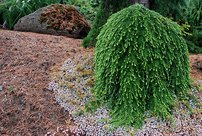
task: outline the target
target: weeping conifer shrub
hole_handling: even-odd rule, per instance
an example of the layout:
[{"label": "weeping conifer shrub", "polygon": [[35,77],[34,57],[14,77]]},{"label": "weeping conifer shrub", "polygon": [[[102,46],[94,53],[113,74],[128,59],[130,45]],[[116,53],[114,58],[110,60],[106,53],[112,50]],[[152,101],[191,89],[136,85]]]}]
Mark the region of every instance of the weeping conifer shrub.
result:
[{"label": "weeping conifer shrub", "polygon": [[180,28],[177,24],[155,12],[145,8],[138,4],[136,4],[122,10],[112,15],[102,29],[97,39],[95,63],[96,65],[96,82],[94,92],[97,99],[102,104],[106,104],[111,109],[112,121],[113,122],[118,125],[134,125],[136,128],[141,126],[145,116],[145,111],[149,111],[158,117],[165,119],[170,115],[173,102],[179,98],[185,97],[190,86],[188,49],[186,43],[181,34]]},{"label": "weeping conifer shrub", "polygon": [[133,0],[100,0],[100,4],[98,12],[95,17],[95,21],[94,19],[92,27],[86,38],[84,38],[83,43],[83,45],[85,48],[90,46],[94,46],[96,43],[96,38],[98,35],[102,27],[106,22],[109,17],[110,16],[114,13],[115,13],[126,7],[136,2]]}]

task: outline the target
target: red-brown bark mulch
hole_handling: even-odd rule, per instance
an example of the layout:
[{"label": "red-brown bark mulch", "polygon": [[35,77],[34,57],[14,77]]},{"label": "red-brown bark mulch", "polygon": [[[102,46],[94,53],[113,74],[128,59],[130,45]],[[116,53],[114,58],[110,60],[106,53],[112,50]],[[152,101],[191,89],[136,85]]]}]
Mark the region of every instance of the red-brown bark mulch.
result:
[{"label": "red-brown bark mulch", "polygon": [[12,136],[16,135],[23,136],[36,136],[43,135],[49,131],[53,130],[57,126],[65,125],[65,122],[68,118],[68,112],[63,109],[58,105],[54,99],[54,93],[46,89],[51,79],[49,73],[51,73],[51,68],[61,64],[66,59],[72,55],[79,54],[86,50],[81,47],[81,40],[76,39],[72,39],[60,36],[56,36],[46,35],[31,33],[19,32],[4,30],[0,29],[0,86],[3,86],[3,90],[0,93],[0,135],[7,135]]}]

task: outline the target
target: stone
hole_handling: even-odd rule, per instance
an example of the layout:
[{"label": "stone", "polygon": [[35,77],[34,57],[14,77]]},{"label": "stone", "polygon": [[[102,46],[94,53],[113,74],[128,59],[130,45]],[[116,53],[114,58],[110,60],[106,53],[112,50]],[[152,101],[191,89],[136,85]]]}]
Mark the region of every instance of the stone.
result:
[{"label": "stone", "polygon": [[131,3],[137,3],[142,4],[146,7],[149,8],[150,4],[150,1],[148,0],[130,0]]},{"label": "stone", "polygon": [[83,38],[87,35],[90,30],[90,26],[89,24],[83,15],[75,8],[73,6],[60,4],[53,4],[55,5],[51,5],[41,8],[34,12],[19,19],[17,23],[14,26],[14,30],[18,31],[33,32],[47,34],[58,35],[65,36],[73,38]]},{"label": "stone", "polygon": [[0,85],[0,91],[3,91],[3,87],[4,86]]},{"label": "stone", "polygon": [[196,68],[202,70],[202,60],[200,60],[196,62],[195,61],[194,65]]}]

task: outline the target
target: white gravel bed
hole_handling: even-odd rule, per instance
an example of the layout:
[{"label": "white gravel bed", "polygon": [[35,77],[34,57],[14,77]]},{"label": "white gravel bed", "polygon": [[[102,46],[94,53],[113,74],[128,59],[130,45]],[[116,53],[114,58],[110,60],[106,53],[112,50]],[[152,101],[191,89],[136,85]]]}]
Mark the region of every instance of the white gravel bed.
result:
[{"label": "white gravel bed", "polygon": [[[88,100],[93,97],[91,90],[93,87],[94,82],[93,71],[94,67],[93,58],[95,56],[85,55],[79,55],[76,57],[72,58],[65,61],[63,67],[62,65],[61,72],[59,78],[55,78],[49,85],[49,90],[54,91],[56,101],[63,107],[71,113],[72,117],[73,122],[74,120],[74,127],[68,128],[62,127],[58,127],[57,132],[48,132],[47,135],[52,136],[60,132],[62,134],[65,136],[72,135],[74,134],[80,136],[80,135],[95,136],[129,136],[133,135],[140,136],[178,136],[191,136],[198,136],[202,134],[202,109],[191,100],[190,101],[191,107],[194,109],[192,114],[185,105],[181,103],[173,111],[174,120],[172,123],[163,121],[151,116],[148,114],[144,124],[141,129],[135,130],[131,127],[124,128],[124,127],[115,128],[109,123],[111,119],[108,111],[107,107],[101,107],[97,109],[95,113],[91,113],[85,112],[85,105]],[[195,88],[191,91],[197,98],[201,104],[202,100],[201,93]]]}]

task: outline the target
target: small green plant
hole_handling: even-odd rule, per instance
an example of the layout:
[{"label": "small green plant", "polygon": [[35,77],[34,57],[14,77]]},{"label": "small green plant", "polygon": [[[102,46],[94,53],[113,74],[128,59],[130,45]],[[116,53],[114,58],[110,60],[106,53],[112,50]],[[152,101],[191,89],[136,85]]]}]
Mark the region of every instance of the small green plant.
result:
[{"label": "small green plant", "polygon": [[92,7],[98,7],[101,1],[102,0],[90,0],[90,3]]},{"label": "small green plant", "polygon": [[14,86],[9,86],[9,87],[8,89],[9,93],[14,93],[15,91],[15,90]]},{"label": "small green plant", "polygon": [[98,9],[98,7],[99,1],[97,0],[89,0],[91,1],[87,0],[66,0],[66,4],[68,4],[76,6],[79,10],[90,22],[94,20],[95,15]]},{"label": "small green plant", "polygon": [[94,90],[97,100],[103,104],[105,104],[111,109],[112,123],[119,125],[132,125],[139,128],[142,124],[145,116],[144,114],[146,110],[148,110],[155,115],[164,119],[168,118],[172,119],[171,110],[175,101],[179,98],[185,98],[190,87],[188,48],[185,41],[182,36],[181,30],[179,25],[169,19],[164,17],[157,13],[149,10],[138,4],[136,4],[120,11],[112,15],[102,29],[97,39],[95,63],[96,65],[96,82]]}]

